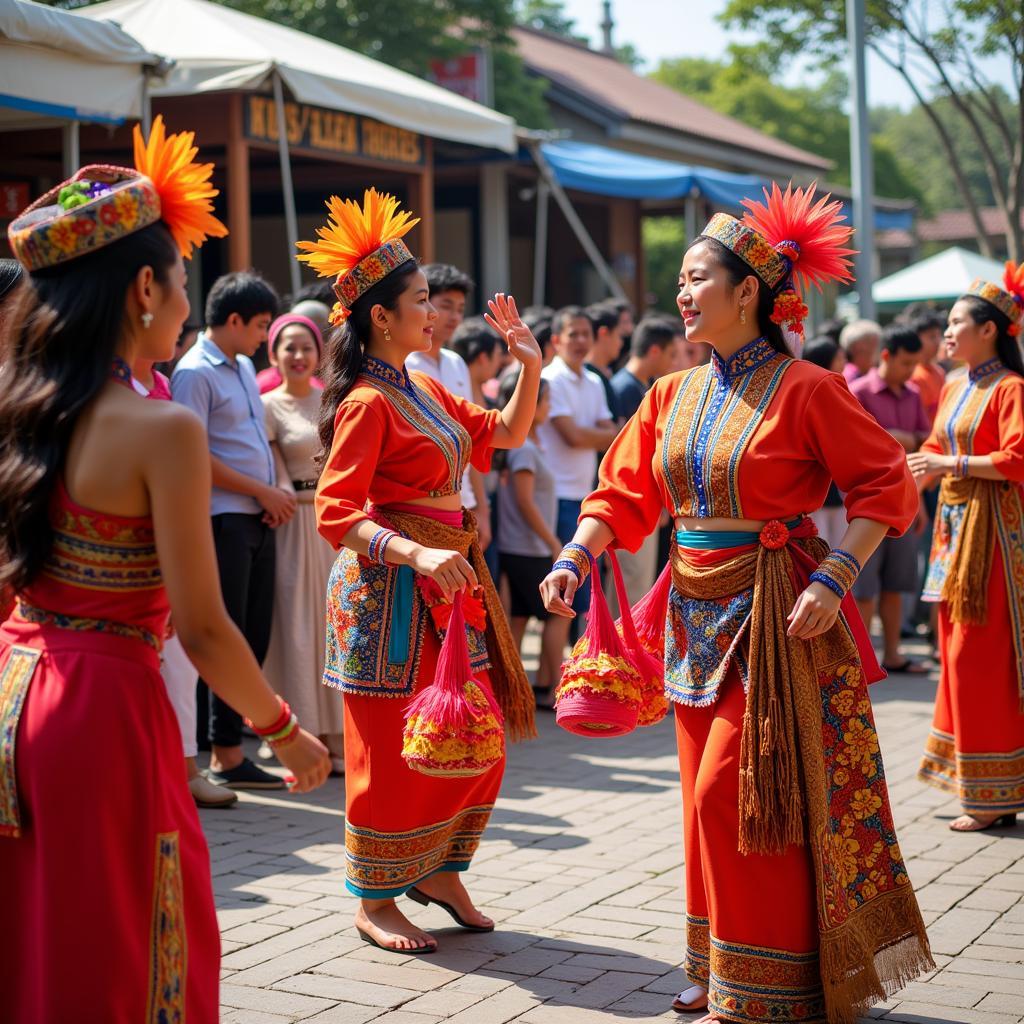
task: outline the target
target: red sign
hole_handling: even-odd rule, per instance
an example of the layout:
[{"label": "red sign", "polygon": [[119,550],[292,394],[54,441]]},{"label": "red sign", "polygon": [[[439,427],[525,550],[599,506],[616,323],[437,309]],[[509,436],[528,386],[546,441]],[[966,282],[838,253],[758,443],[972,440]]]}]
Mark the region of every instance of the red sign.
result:
[{"label": "red sign", "polygon": [[461,57],[448,60],[435,60],[430,63],[430,76],[434,83],[475,102],[486,103],[484,78],[483,57],[481,53],[471,53]]},{"label": "red sign", "polygon": [[12,220],[29,205],[30,200],[28,183],[0,181],[0,219]]}]

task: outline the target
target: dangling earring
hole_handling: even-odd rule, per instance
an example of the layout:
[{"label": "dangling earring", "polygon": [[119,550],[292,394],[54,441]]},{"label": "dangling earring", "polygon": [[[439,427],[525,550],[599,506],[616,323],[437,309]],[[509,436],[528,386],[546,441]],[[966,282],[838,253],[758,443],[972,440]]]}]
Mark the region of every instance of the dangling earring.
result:
[{"label": "dangling earring", "polygon": [[390,343],[392,339],[391,338],[391,334],[389,328],[385,326],[384,331],[384,339],[386,343]]},{"label": "dangling earring", "polygon": [[150,312],[143,312],[140,318],[145,329],[149,329],[155,316]]},{"label": "dangling earring", "polygon": [[747,321],[746,310],[745,306],[741,304],[740,309],[740,323],[745,325]]}]

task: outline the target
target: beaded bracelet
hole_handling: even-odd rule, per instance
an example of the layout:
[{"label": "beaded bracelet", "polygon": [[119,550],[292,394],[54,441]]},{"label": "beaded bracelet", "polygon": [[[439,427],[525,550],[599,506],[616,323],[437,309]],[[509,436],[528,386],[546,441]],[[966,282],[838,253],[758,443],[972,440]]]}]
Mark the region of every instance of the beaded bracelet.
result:
[{"label": "beaded bracelet", "polygon": [[841,598],[845,597],[861,571],[861,566],[858,560],[850,553],[842,549],[837,548],[830,552],[809,577],[811,581],[823,584]]},{"label": "beaded bracelet", "polygon": [[392,539],[397,536],[396,532],[386,528],[379,528],[369,542],[367,556],[370,560],[380,565],[384,565],[384,555],[388,545]]},{"label": "beaded bracelet", "polygon": [[567,569],[575,574],[580,584],[584,582],[590,574],[593,555],[586,546],[573,542],[566,544],[551,570]]}]

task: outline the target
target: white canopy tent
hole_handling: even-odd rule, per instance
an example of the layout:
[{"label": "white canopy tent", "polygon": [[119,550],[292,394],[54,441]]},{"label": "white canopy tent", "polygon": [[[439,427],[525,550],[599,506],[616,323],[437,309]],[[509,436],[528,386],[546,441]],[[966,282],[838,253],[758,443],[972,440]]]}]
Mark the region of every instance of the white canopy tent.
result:
[{"label": "white canopy tent", "polygon": [[88,18],[114,20],[136,39],[173,59],[176,66],[152,94],[172,96],[264,88],[277,70],[285,87],[301,103],[373,117],[385,123],[442,139],[510,152],[516,149],[513,120],[433,84],[335,44],[205,0],[109,0],[81,11]]},{"label": "white canopy tent", "polygon": [[[147,77],[167,64],[115,24],[24,0],[0,0],[0,129],[17,129],[53,126],[54,118],[73,125],[83,121],[118,124],[130,119],[148,118]],[[67,162],[78,164],[76,156]]]},{"label": "white canopy tent", "polygon": [[952,247],[883,278],[873,284],[873,299],[878,306],[894,306],[920,301],[951,302],[964,293],[975,279],[980,278],[997,282],[1002,280],[1004,264],[960,247]]}]

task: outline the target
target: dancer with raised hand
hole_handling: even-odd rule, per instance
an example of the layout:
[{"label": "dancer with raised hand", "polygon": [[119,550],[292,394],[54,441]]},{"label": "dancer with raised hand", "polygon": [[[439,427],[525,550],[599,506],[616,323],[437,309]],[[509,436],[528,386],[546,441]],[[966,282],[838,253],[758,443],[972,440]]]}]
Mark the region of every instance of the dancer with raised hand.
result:
[{"label": "dancer with raised hand", "polygon": [[[748,201],[744,221],[718,213],[684,254],[677,299],[689,341],[710,343],[713,362],[658,380],[602,461],[598,488],[584,501],[577,533],[542,585],[546,606],[557,614],[574,615],[573,596],[595,557],[611,545],[636,550],[667,508],[677,523],[664,649],[666,694],[674,703],[683,793],[687,915],[686,971],[692,986],[672,1004],[678,1012],[709,1010],[703,1020],[845,1022],[931,966],[924,926],[897,842],[866,685],[882,675],[848,590],[860,567],[885,535],[905,532],[915,516],[918,499],[900,447],[860,406],[839,376],[792,357],[782,327],[800,335],[806,310],[793,284],[848,279],[849,230],[838,223],[838,205],[802,189],[781,191],[775,185],[765,204]],[[849,526],[840,548],[828,551],[807,515],[820,507],[832,478],[845,494]]]},{"label": "dancer with raised hand", "polygon": [[[300,243],[304,260],[335,283],[334,332],[326,349],[320,429],[324,460],[315,499],[319,531],[339,552],[329,583],[326,683],[344,691],[347,888],[361,900],[354,924],[367,942],[402,953],[430,953],[437,940],[410,922],[394,902],[404,892],[421,904],[438,903],[465,929],[490,932],[494,923],[477,910],[457,873],[468,868],[490,815],[503,775],[504,751],[498,706],[513,740],[533,736],[533,696],[480,549],[473,514],[462,507],[460,486],[467,464],[487,472],[493,449],[521,446],[532,424],[540,379],[541,351],[510,297],[495,295],[488,318],[523,368],[514,395],[502,412],[488,411],[449,393],[441,384],[404,368],[409,353],[429,351],[436,311],[430,303],[427,280],[402,238],[415,223],[394,198],[369,189],[362,203],[329,199],[330,221],[317,242]],[[432,700],[450,683],[451,658],[439,658],[442,637],[478,685],[446,690],[451,699]],[[463,714],[462,693],[475,703],[470,715]]]},{"label": "dancer with raised hand", "polygon": [[5,1020],[18,1024],[58,1024],[75,1019],[216,1021],[218,1014],[219,948],[208,853],[183,769],[181,737],[159,670],[160,647],[169,611],[188,656],[223,697],[268,735],[280,759],[294,773],[293,792],[306,792],[323,782],[329,770],[327,754],[272,692],[220,599],[208,512],[211,468],[202,427],[191,413],[169,402],[149,402],[132,387],[130,366],[137,360],[166,361],[189,311],[183,260],[209,235],[226,234],[212,213],[211,165],[196,164],[191,132],[166,137],[159,117],[147,144],[135,134],[135,168],[88,166],[32,204],[8,229],[13,250],[29,274],[0,340],[0,584],[12,586],[19,603],[0,629],[0,870],[7,887],[0,955]]},{"label": "dancer with raised hand", "polygon": [[957,795],[965,813],[950,824],[952,831],[965,832],[1012,825],[1024,807],[1024,442],[1024,366],[1018,341],[1024,316],[1024,267],[1008,263],[1002,285],[978,279],[952,307],[945,336],[947,354],[967,366],[967,374],[950,378],[943,389],[933,433],[920,450],[907,456],[912,473],[923,484],[941,474],[931,558],[922,599],[939,603],[940,680],[932,727],[919,773],[922,780]]}]

